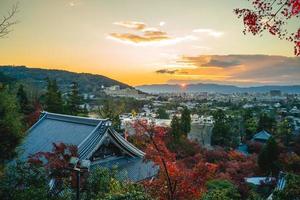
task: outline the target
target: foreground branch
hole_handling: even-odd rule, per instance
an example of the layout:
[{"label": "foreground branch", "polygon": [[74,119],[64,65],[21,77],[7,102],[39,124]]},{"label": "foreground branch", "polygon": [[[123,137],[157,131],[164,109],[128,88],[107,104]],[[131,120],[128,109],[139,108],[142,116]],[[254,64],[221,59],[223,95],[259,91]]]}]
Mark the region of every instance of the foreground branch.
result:
[{"label": "foreground branch", "polygon": [[163,169],[167,178],[168,192],[168,200],[173,200],[175,199],[174,195],[176,190],[176,180],[173,185],[171,179],[169,172],[168,171],[168,170],[166,162],[157,144],[154,139],[155,131],[152,126],[149,129],[145,124],[138,122],[139,126],[143,128],[145,132],[149,134],[149,137],[155,149],[158,153],[163,166]]},{"label": "foreground branch", "polygon": [[18,23],[16,20],[13,20],[14,17],[18,11],[18,4],[15,4],[8,13],[8,14],[3,16],[1,21],[0,22],[0,39],[5,37],[7,35],[12,31],[13,31],[12,26]]}]

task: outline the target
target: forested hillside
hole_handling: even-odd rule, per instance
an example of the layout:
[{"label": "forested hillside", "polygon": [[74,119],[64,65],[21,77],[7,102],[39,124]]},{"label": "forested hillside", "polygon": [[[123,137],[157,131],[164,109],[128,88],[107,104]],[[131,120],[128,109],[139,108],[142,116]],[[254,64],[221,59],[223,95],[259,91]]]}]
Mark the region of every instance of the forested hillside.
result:
[{"label": "forested hillside", "polygon": [[23,66],[0,66],[0,72],[4,73],[7,76],[21,82],[38,88],[39,89],[46,89],[46,81],[47,77],[51,79],[56,79],[58,85],[63,92],[67,90],[69,86],[73,81],[77,82],[80,88],[81,92],[92,93],[90,92],[95,92],[100,90],[102,86],[106,87],[114,85],[120,85],[121,88],[126,88],[131,87],[125,84],[109,78],[101,75],[90,74],[86,73],[76,73],[67,71],[59,70],[52,70],[36,68],[30,68]]}]

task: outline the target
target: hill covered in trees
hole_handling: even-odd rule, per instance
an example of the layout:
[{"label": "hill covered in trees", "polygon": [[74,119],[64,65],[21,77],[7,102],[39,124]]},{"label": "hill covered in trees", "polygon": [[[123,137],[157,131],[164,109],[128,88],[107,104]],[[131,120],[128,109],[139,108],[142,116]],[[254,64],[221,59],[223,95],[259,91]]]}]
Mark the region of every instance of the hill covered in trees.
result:
[{"label": "hill covered in trees", "polygon": [[20,82],[30,85],[39,89],[45,89],[47,85],[46,79],[56,79],[58,85],[63,92],[67,90],[72,82],[75,81],[77,82],[80,88],[81,92],[88,93],[95,92],[100,90],[102,86],[107,87],[114,85],[118,85],[122,88],[130,88],[130,86],[126,84],[120,82],[101,75],[90,74],[86,73],[77,73],[61,70],[54,70],[35,68],[30,68],[23,66],[0,66],[0,70],[3,74]]}]

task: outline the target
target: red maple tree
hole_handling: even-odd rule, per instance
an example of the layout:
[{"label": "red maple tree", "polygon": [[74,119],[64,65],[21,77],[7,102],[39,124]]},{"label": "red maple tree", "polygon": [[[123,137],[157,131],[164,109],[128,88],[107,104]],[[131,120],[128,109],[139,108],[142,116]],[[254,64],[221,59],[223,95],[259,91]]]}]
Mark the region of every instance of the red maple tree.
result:
[{"label": "red maple tree", "polygon": [[[70,161],[71,157],[78,157],[77,148],[77,146],[71,145],[67,145],[63,143],[53,143],[53,147],[52,152],[39,152],[29,157],[28,162],[33,165],[37,166],[41,166],[45,168],[46,169],[48,173],[50,178],[52,178],[56,180],[60,180],[65,182],[68,184],[69,182],[70,177],[71,179],[71,184],[74,188],[76,185],[76,175],[74,171],[70,169]],[[84,182],[84,179],[81,179],[81,183]],[[79,162],[78,165],[80,164]]]},{"label": "red maple tree", "polygon": [[207,180],[212,178],[217,167],[215,164],[208,163],[198,154],[185,159],[178,160],[177,157],[176,152],[171,152],[166,145],[166,140],[168,137],[168,129],[163,127],[159,127],[145,121],[137,121],[134,125],[136,132],[136,137],[141,138],[145,138],[145,134],[148,138],[149,142],[144,150],[146,154],[144,159],[153,161],[160,169],[157,177],[149,181],[144,182],[145,187],[151,195],[160,199],[178,200],[189,199],[199,199],[205,190],[205,184]]},{"label": "red maple tree", "polygon": [[300,13],[300,0],[247,0],[252,3],[253,9],[245,8],[238,8],[234,10],[235,13],[238,17],[243,19],[244,27],[243,33],[246,34],[248,31],[254,35],[259,35],[266,31],[275,36],[281,39],[285,39],[289,41],[294,43],[294,53],[296,56],[300,56],[300,27],[296,30],[292,30],[288,26],[288,22],[299,21]]},{"label": "red maple tree", "polygon": [[33,124],[37,122],[40,116],[42,111],[42,107],[40,103],[37,100],[34,104],[33,112],[32,112],[29,114],[25,116],[25,119],[28,125],[28,126],[32,126]]},{"label": "red maple tree", "polygon": [[216,148],[213,150],[206,150],[205,155],[206,160],[216,165],[217,169],[215,174],[215,178],[228,180],[234,183],[238,188],[242,197],[247,197],[250,189],[246,183],[244,178],[254,176],[258,174],[257,157],[255,153],[250,156],[246,156],[234,150],[226,151],[222,148]]}]

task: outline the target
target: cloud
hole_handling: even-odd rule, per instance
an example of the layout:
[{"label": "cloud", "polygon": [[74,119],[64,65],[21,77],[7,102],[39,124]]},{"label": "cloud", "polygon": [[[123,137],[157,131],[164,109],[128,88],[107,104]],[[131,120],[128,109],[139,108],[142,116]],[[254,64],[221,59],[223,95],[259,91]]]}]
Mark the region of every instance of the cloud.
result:
[{"label": "cloud", "polygon": [[120,41],[125,41],[133,43],[141,43],[152,42],[164,40],[168,39],[170,38],[166,35],[162,34],[152,34],[146,35],[146,34],[141,36],[139,35],[128,33],[111,33],[110,36],[112,38],[114,38]]},{"label": "cloud", "polygon": [[143,30],[146,26],[146,24],[142,22],[130,21],[122,21],[118,22],[115,22],[112,24],[120,26],[127,28],[138,30]]},{"label": "cloud", "polygon": [[166,32],[154,29],[149,29],[142,31],[144,32],[144,36],[149,37],[156,37],[167,36],[167,33]]},{"label": "cloud", "polygon": [[239,61],[235,60],[230,60],[228,61],[224,60],[226,61],[222,60],[212,59],[207,63],[202,65],[204,66],[206,65],[209,66],[225,67],[230,67],[242,64]]},{"label": "cloud", "polygon": [[180,69],[161,69],[156,71],[154,71],[158,74],[165,74],[174,75],[172,74],[180,75],[184,75],[188,74],[188,73]]},{"label": "cloud", "polygon": [[172,38],[167,36],[155,37],[150,37],[142,36],[134,34],[126,33],[122,34],[116,33],[112,33],[107,36],[108,40],[109,39],[126,44],[137,46],[158,46],[156,47],[163,46],[172,45],[183,42],[188,41],[193,41],[197,40],[197,38],[193,36],[190,35],[181,37],[174,37]]},{"label": "cloud", "polygon": [[200,67],[222,67],[220,68],[231,67],[236,66],[241,64],[240,60],[239,60],[234,56],[221,56],[217,55],[208,57],[210,56],[200,55],[202,56],[196,56],[192,57],[184,56],[182,58],[179,62]]},{"label": "cloud", "polygon": [[68,6],[73,7],[77,6],[81,4],[82,4],[81,0],[72,0],[74,1],[69,1],[68,4]]},{"label": "cloud", "polygon": [[159,26],[163,27],[166,23],[167,22],[161,21],[159,24]]},{"label": "cloud", "polygon": [[161,74],[175,74],[175,72],[179,71],[177,70],[163,69],[159,70],[157,70],[156,73]]},{"label": "cloud", "polygon": [[224,32],[216,31],[212,29],[196,29],[192,31],[195,33],[208,34],[210,36],[214,36],[212,37],[218,38],[224,35]]},{"label": "cloud", "polygon": [[182,68],[178,67],[174,73],[168,75],[173,75],[172,81],[181,80],[189,80],[193,82],[214,82],[219,83],[242,84],[300,84],[300,58],[298,57],[272,56],[266,55],[202,55],[198,56],[183,56],[176,60],[177,64],[182,66]]},{"label": "cloud", "polygon": [[[135,30],[135,32],[134,33],[130,32],[124,33],[110,33],[107,38],[110,39],[127,44],[129,44],[139,46],[162,46],[176,44],[185,41],[190,41],[197,40],[198,38],[192,35],[178,36],[177,37],[169,35],[167,32],[163,31],[158,28],[152,27],[147,27],[146,23],[141,22],[129,21],[120,21],[122,22],[117,22],[113,23],[113,24]],[[160,25],[164,25],[161,21]]]},{"label": "cloud", "polygon": [[69,2],[69,6],[74,7],[75,6],[75,2]]}]

